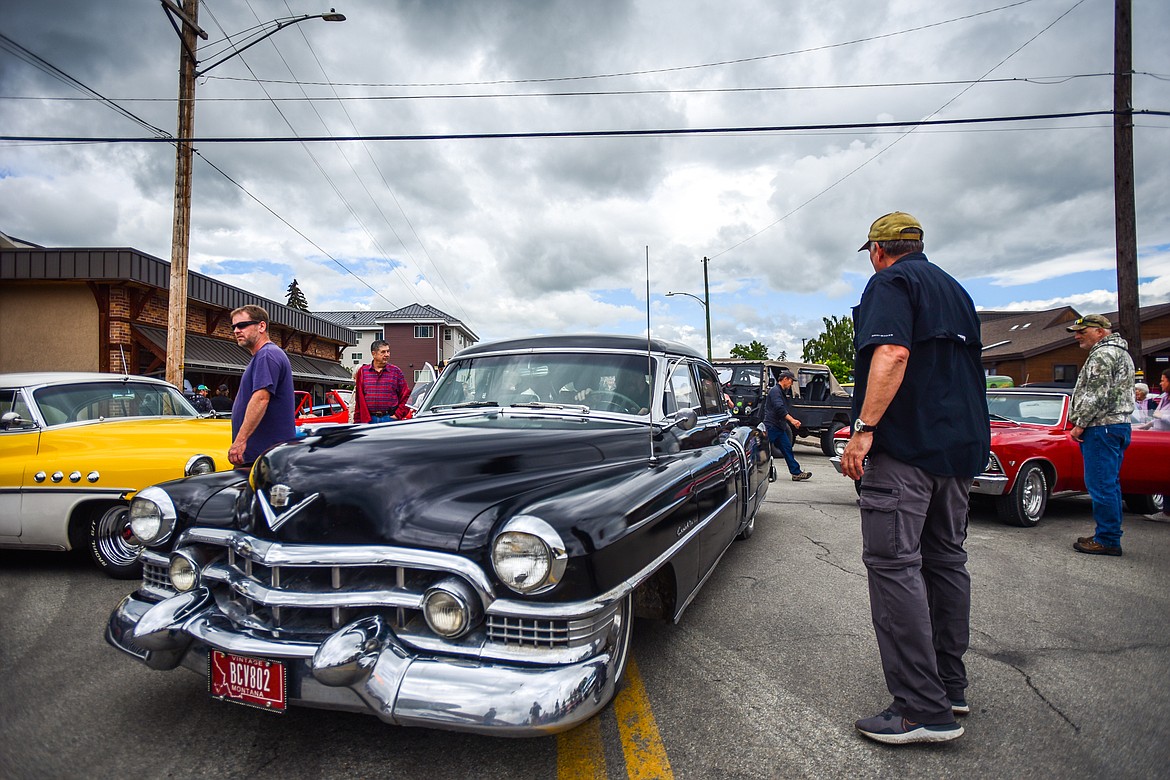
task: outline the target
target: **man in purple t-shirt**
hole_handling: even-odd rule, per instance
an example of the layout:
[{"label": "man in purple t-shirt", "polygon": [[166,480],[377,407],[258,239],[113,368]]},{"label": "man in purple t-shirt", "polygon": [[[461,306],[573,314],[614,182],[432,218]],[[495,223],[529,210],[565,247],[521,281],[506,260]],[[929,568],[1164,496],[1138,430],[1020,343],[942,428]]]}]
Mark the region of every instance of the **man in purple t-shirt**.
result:
[{"label": "man in purple t-shirt", "polygon": [[232,407],[232,427],[233,441],[228,455],[229,461],[237,466],[250,466],[260,454],[273,445],[295,438],[295,406],[291,365],[286,353],[270,340],[268,314],[261,306],[247,305],[231,311],[232,329],[238,344],[252,352],[252,358],[242,377],[240,388]]}]

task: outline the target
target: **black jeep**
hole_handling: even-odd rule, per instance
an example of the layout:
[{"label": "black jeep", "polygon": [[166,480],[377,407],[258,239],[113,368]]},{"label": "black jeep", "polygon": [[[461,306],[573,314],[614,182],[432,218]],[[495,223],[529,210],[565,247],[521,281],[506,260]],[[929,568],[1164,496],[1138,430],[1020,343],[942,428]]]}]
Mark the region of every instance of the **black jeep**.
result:
[{"label": "black jeep", "polygon": [[792,414],[803,424],[795,431],[788,431],[795,442],[797,437],[817,437],[823,452],[830,456],[834,454],[833,435],[837,430],[848,425],[850,420],[851,398],[826,365],[772,360],[719,359],[712,362],[719,373],[724,392],[731,398],[733,414],[748,424],[757,425],[763,421],[763,405],[768,390],[776,383],[778,374],[785,369],[792,372],[796,378],[792,386],[789,404]]}]

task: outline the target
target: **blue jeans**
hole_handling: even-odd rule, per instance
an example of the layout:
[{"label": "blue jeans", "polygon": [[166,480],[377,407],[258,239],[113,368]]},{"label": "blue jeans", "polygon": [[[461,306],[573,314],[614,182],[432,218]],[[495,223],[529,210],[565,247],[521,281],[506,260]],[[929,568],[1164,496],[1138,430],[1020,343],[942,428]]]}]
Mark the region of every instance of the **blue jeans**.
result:
[{"label": "blue jeans", "polygon": [[1095,426],[1084,429],[1081,445],[1085,483],[1091,498],[1096,526],[1095,536],[1098,543],[1105,546],[1120,547],[1122,531],[1122,497],[1119,475],[1124,453],[1131,440],[1131,427],[1129,423]]},{"label": "blue jeans", "polygon": [[802,469],[796,460],[793,453],[792,444],[786,432],[782,429],[766,425],[769,442],[779,448],[787,464],[790,474],[795,475],[802,473]]},{"label": "blue jeans", "polygon": [[380,414],[371,413],[370,423],[383,423],[392,421],[396,419],[393,413],[388,412]]}]

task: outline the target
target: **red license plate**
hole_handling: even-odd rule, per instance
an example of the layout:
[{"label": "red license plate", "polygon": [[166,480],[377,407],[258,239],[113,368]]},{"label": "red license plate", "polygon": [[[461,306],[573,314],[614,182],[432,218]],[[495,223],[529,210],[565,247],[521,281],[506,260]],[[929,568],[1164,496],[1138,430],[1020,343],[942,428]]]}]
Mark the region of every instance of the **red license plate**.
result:
[{"label": "red license plate", "polygon": [[213,697],[272,711],[285,711],[287,704],[287,677],[283,662],[240,656],[211,649],[209,656],[209,690]]}]

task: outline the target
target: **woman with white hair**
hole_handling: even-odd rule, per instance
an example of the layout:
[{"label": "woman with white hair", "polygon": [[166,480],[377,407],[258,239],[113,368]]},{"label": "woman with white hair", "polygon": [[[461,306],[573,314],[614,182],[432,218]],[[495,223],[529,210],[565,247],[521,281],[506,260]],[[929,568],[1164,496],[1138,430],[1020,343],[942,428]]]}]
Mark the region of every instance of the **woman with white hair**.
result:
[{"label": "woman with white hair", "polygon": [[1149,398],[1149,386],[1143,382],[1137,382],[1134,389],[1135,403],[1134,411],[1131,415],[1131,424],[1138,425],[1149,422],[1151,405]]}]

